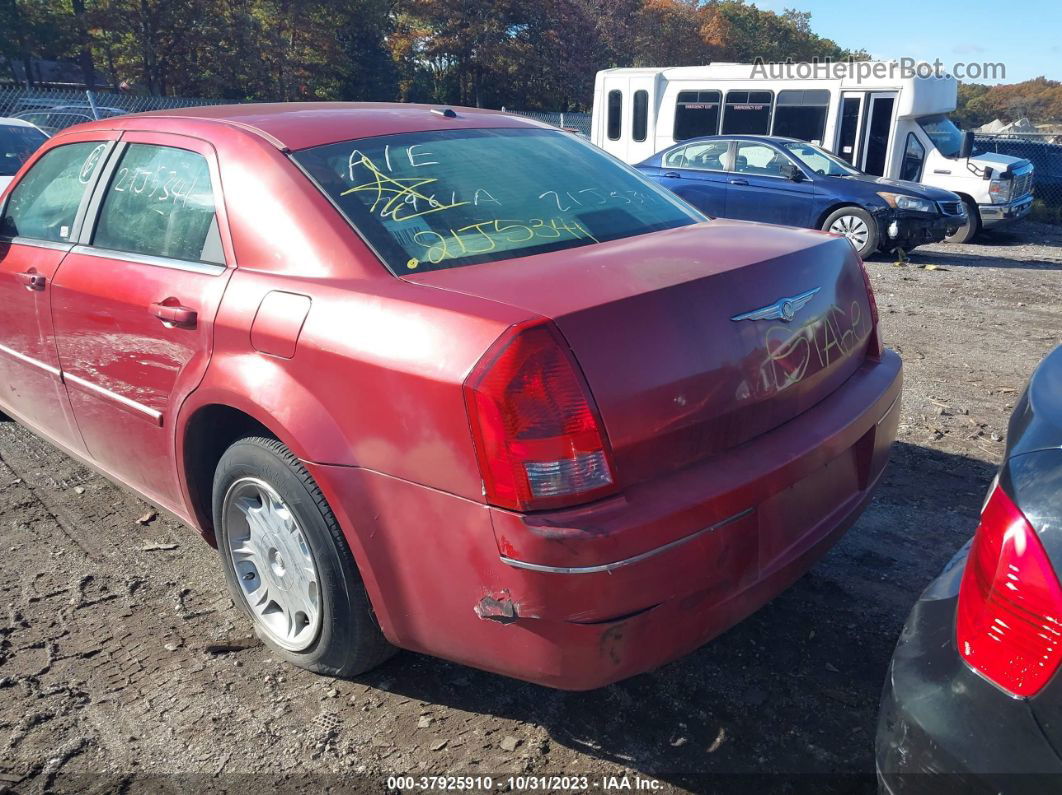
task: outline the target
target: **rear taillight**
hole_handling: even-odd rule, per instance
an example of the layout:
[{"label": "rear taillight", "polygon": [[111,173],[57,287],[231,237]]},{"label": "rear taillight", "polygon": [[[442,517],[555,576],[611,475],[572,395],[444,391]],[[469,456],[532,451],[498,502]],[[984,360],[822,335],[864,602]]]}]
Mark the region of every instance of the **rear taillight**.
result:
[{"label": "rear taillight", "polygon": [[875,295],[870,278],[869,273],[862,258],[859,258],[860,267],[865,286],[871,313],[872,320],[875,326],[879,323],[879,313]]},{"label": "rear taillight", "polygon": [[868,271],[862,258],[857,255],[870,309],[872,324],[871,336],[868,346],[868,353],[879,360],[884,351],[879,328],[879,312],[874,292]]},{"label": "rear taillight", "polygon": [[960,588],[957,613],[956,638],[960,653],[970,666],[1001,688],[1016,696],[1027,697],[1036,694],[1052,676],[1062,661],[1062,588],[1037,534],[1006,493],[997,484],[986,503],[969,555]]},{"label": "rear taillight", "polygon": [[592,395],[565,341],[549,322],[516,325],[491,347],[464,382],[464,396],[488,503],[520,511],[563,507],[596,498],[616,490],[611,454]]}]

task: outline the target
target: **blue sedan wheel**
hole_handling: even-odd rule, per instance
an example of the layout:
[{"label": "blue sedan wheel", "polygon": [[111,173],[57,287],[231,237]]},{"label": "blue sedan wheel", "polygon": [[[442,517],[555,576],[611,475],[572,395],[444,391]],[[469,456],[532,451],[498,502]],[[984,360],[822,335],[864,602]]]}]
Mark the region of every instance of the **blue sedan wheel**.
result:
[{"label": "blue sedan wheel", "polygon": [[852,206],[839,208],[827,218],[823,225],[823,230],[842,235],[848,239],[861,257],[869,256],[877,249],[878,237],[877,226],[873,218],[865,210]]}]

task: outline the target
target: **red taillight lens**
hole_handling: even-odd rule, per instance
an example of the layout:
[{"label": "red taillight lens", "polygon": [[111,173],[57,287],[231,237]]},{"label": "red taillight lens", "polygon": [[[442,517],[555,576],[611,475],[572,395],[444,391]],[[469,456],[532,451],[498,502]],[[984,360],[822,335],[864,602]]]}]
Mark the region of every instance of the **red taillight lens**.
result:
[{"label": "red taillight lens", "polygon": [[464,394],[487,500],[492,504],[521,511],[562,507],[602,496],[615,490],[611,453],[591,394],[564,340],[551,324],[539,322],[514,327],[490,349],[464,383]]},{"label": "red taillight lens", "polygon": [[1016,696],[1026,697],[1034,695],[1047,683],[1062,661],[1062,588],[1037,535],[1024,516],[1002,489],[996,486],[985,505],[964,572],[958,600],[956,637],[960,653],[969,665],[1002,688]]}]

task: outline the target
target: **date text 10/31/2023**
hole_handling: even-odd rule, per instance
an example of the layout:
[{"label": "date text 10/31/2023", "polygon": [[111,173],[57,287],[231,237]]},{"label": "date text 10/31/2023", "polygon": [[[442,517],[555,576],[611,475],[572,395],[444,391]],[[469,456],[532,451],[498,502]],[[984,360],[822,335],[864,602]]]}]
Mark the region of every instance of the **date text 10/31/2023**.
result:
[{"label": "date text 10/31/2023", "polygon": [[436,775],[400,776],[389,776],[386,781],[386,790],[396,792],[459,791],[476,793],[494,791],[499,785],[509,792],[586,792],[590,791],[613,792],[656,792],[664,790],[665,784],[658,779],[637,775],[610,775],[595,777],[583,775],[524,775],[495,778],[491,776]]}]

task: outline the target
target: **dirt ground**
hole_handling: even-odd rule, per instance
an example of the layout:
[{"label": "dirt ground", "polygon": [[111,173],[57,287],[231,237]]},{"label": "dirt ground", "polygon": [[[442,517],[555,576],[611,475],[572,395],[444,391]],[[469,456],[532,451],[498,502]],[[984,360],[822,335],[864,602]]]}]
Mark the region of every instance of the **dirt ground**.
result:
[{"label": "dirt ground", "polygon": [[553,691],[406,652],[354,682],[317,677],[273,660],[227,597],[215,553],[190,530],[163,518],[137,523],[150,509],[9,421],[0,423],[0,791],[92,790],[153,791],[277,789],[382,791],[389,775],[488,775],[503,789],[510,774],[589,776],[589,790],[609,789],[607,776],[652,777],[667,791],[801,790],[856,792],[873,790],[873,741],[879,693],[896,637],[915,598],[974,529],[979,506],[1003,449],[1008,416],[1033,365],[1062,340],[1062,229],[1027,223],[974,245],[925,247],[902,267],[883,257],[869,263],[888,344],[902,354],[907,368],[903,415],[890,469],[870,508],[831,553],[795,586],[745,622],[685,659],[606,689],[579,695]]}]

